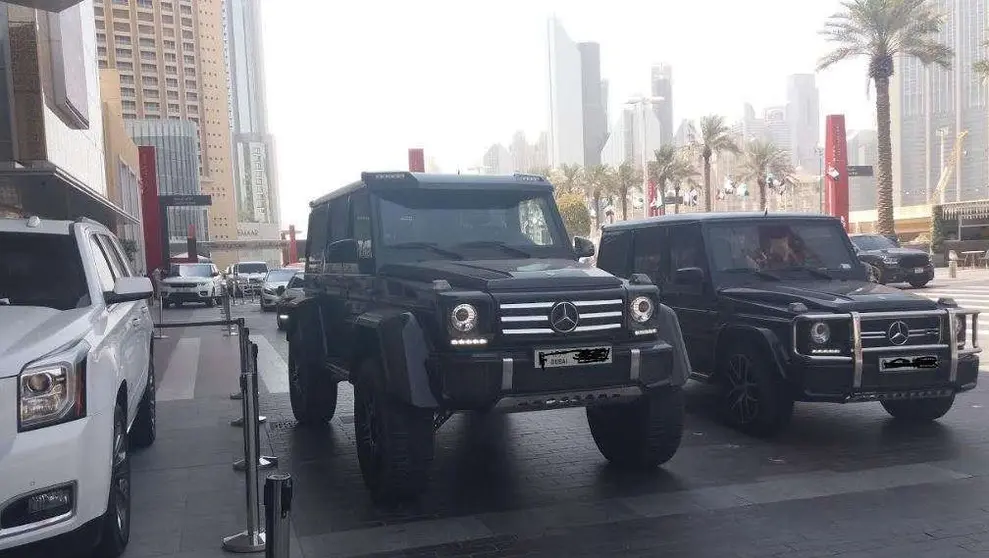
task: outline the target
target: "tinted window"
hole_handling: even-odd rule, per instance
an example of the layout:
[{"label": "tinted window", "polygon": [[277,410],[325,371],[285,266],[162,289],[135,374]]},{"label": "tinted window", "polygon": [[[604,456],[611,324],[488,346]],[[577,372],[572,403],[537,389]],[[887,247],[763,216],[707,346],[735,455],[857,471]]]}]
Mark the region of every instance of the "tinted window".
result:
[{"label": "tinted window", "polygon": [[600,242],[600,253],[597,260],[597,266],[604,270],[617,276],[628,277],[628,264],[631,247],[632,231],[623,231],[615,233],[605,233]]},{"label": "tinted window", "polygon": [[114,276],[110,265],[104,253],[102,248],[97,241],[95,236],[90,236],[90,249],[96,269],[101,291],[105,292],[113,290],[115,282]]},{"label": "tinted window", "polygon": [[107,235],[99,235],[99,239],[115,270],[119,276],[133,276],[133,272],[131,267],[119,244],[114,238]]},{"label": "tinted window", "polygon": [[886,237],[879,235],[864,235],[851,237],[852,243],[860,249],[865,251],[878,250],[884,250],[898,247],[893,241]]},{"label": "tinted window", "polygon": [[344,239],[349,238],[349,198],[343,197],[334,200],[330,202],[329,232],[329,242],[333,242]]},{"label": "tinted window", "polygon": [[666,241],[666,228],[655,227],[636,231],[634,244],[635,248],[635,253],[633,261],[633,272],[646,274],[657,284],[665,283],[668,270],[666,264],[668,257]]},{"label": "tinted window", "polygon": [[351,195],[351,204],[352,236],[358,243],[359,267],[360,273],[372,273],[374,256],[372,226],[370,215],[370,205],[368,192],[359,191]]},{"label": "tinted window", "polygon": [[41,306],[64,310],[90,305],[84,269],[75,238],[69,235],[19,234],[0,232],[0,303],[18,306]]},{"label": "tinted window", "polygon": [[237,273],[250,274],[263,274],[268,272],[268,268],[267,264],[261,263],[240,263],[236,265]]},{"label": "tinted window", "polygon": [[669,232],[670,270],[674,271],[686,268],[695,267],[707,270],[707,265],[700,225],[692,224],[672,227]]},{"label": "tinted window", "polygon": [[288,288],[299,288],[303,287],[304,283],[304,274],[295,274],[291,279],[288,284]]},{"label": "tinted window", "polygon": [[268,273],[264,281],[273,282],[287,282],[298,272],[295,270],[277,269],[279,270],[273,270]]},{"label": "tinted window", "polygon": [[173,264],[169,272],[169,276],[186,277],[195,277],[200,278],[211,277],[213,266],[209,264]]},{"label": "tinted window", "polygon": [[328,207],[325,203],[313,208],[310,214],[308,228],[306,235],[306,252],[307,262],[315,261],[318,266],[322,261],[322,252],[325,247],[327,237],[328,215]]},{"label": "tinted window", "polygon": [[845,243],[845,233],[839,224],[830,222],[795,221],[784,222],[724,223],[711,226],[709,234],[712,250],[712,261],[717,271],[740,269],[781,270],[792,268],[807,267],[840,271],[851,271],[858,260]]}]

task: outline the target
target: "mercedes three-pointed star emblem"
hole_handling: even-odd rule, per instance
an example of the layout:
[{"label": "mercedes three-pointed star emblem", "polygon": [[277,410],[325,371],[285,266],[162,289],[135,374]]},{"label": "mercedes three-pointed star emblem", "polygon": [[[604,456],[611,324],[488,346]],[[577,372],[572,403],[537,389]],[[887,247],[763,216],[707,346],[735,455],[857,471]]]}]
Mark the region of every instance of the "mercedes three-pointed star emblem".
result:
[{"label": "mercedes three-pointed star emblem", "polygon": [[562,333],[568,333],[574,331],[577,327],[579,320],[579,313],[575,305],[571,302],[563,301],[555,304],[552,308],[549,316],[551,327],[556,331]]},{"label": "mercedes three-pointed star emblem", "polygon": [[895,345],[903,345],[909,338],[910,332],[909,327],[904,321],[895,321],[890,326],[887,333],[891,343]]}]

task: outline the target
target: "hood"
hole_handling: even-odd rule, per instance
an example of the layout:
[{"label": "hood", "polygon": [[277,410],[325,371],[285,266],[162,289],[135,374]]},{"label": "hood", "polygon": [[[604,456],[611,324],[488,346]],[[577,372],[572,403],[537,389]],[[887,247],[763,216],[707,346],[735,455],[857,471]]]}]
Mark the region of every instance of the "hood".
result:
[{"label": "hood", "polygon": [[613,288],[621,285],[622,281],[610,274],[589,264],[565,259],[519,259],[515,260],[491,260],[461,261],[439,260],[387,265],[381,271],[391,277],[427,282],[435,280],[446,280],[456,288],[493,291],[536,289],[580,289]]},{"label": "hood", "polygon": [[899,256],[910,255],[915,255],[929,256],[927,252],[921,250],[910,248],[904,248],[901,247],[897,248],[893,248],[877,250],[861,250],[860,253],[863,254],[875,255],[886,254]]},{"label": "hood", "polygon": [[166,284],[187,283],[201,283],[213,281],[211,277],[192,277],[170,276],[162,280],[162,283]]},{"label": "hood", "polygon": [[25,365],[58,349],[82,338],[91,330],[92,324],[90,319],[91,307],[61,311],[49,308],[28,306],[0,306],[0,379],[18,375]]},{"label": "hood", "polygon": [[274,290],[280,287],[287,287],[289,281],[269,281],[264,283],[265,288],[270,288]]},{"label": "hood", "polygon": [[765,282],[743,286],[722,288],[719,293],[730,299],[771,306],[781,309],[794,302],[804,303],[811,310],[838,312],[904,311],[929,310],[938,308],[936,302],[924,297],[894,288],[869,282],[848,280],[850,281]]},{"label": "hood", "polygon": [[238,278],[252,280],[256,279],[260,280],[264,278],[267,274],[266,272],[260,273],[247,273],[242,272],[232,275]]}]

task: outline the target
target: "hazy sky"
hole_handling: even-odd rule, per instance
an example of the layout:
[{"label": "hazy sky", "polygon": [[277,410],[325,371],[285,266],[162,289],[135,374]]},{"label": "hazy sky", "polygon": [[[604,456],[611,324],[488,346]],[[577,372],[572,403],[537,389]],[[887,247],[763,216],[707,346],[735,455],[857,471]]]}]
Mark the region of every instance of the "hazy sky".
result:
[{"label": "hazy sky", "polygon": [[[476,164],[490,143],[507,143],[515,130],[524,130],[533,139],[548,126],[546,19],[556,13],[573,40],[600,42],[603,78],[610,80],[610,115],[632,94],[648,91],[650,66],[659,61],[673,65],[674,122],[715,112],[737,119],[746,101],[757,109],[785,102],[787,74],[814,72],[816,60],[829,49],[817,33],[828,16],[839,9],[839,0],[623,0],[600,1],[550,0],[367,0],[360,2],[293,0],[290,9],[275,9],[277,0],[263,0],[263,21],[270,125],[276,137],[283,225],[294,224],[305,230],[309,201],[358,178],[361,171],[407,169],[407,147],[422,147],[447,173]],[[864,60],[818,73],[822,114],[845,113],[849,129],[874,128],[874,109],[867,91]]]}]

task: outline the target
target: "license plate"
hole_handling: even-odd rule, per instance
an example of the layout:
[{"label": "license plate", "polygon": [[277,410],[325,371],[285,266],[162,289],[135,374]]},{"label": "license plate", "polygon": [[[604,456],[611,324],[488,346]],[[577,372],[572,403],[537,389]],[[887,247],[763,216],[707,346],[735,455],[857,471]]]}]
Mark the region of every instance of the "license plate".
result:
[{"label": "license plate", "polygon": [[612,363],[612,347],[581,347],[579,348],[571,348],[536,350],[534,356],[535,367],[542,369],[548,368],[581,366]]},{"label": "license plate", "polygon": [[920,267],[918,267],[913,269],[915,274],[920,274],[924,273],[924,268]]},{"label": "license plate", "polygon": [[912,356],[888,357],[880,359],[880,371],[885,372],[890,372],[913,371],[938,368],[938,357],[929,355],[922,355],[920,356]]}]

